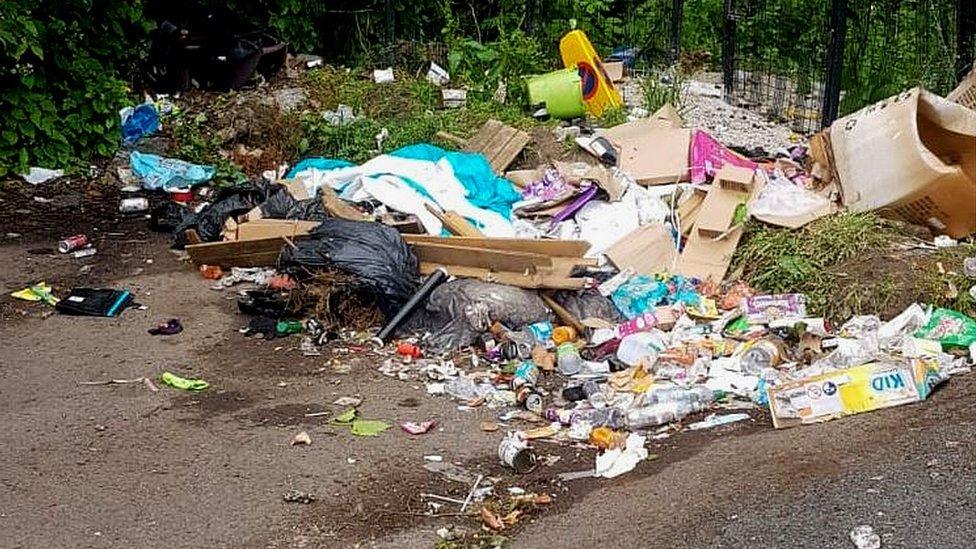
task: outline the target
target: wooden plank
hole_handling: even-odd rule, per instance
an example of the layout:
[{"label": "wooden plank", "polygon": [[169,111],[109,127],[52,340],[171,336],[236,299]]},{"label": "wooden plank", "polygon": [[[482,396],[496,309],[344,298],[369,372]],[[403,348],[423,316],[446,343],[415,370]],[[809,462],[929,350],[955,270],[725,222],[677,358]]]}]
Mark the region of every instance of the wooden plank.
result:
[{"label": "wooden plank", "polygon": [[[285,239],[279,236],[252,240],[213,242],[187,246],[186,250],[191,260],[196,264],[207,264],[225,266],[269,266],[275,264],[282,248],[287,244]],[[300,240],[307,237],[305,235],[297,235],[292,240]]]},{"label": "wooden plank", "polygon": [[503,125],[499,127],[480,151],[491,162],[494,158],[511,140],[517,130],[511,126]]},{"label": "wooden plank", "polygon": [[460,214],[450,210],[443,213],[443,222],[449,231],[459,236],[470,237],[483,237],[485,235]]},{"label": "wooden plank", "polygon": [[507,144],[500,148],[497,153],[493,154],[490,160],[493,170],[497,173],[502,173],[512,164],[531,139],[526,132],[516,129],[512,134]]},{"label": "wooden plank", "polygon": [[498,129],[505,124],[495,119],[492,119],[485,122],[485,123],[474,136],[467,140],[464,150],[471,152],[481,152],[485,150],[485,147],[492,137],[496,134]]},{"label": "wooden plank", "polygon": [[404,235],[404,239],[408,244],[429,243],[437,243],[476,248],[492,249],[506,251],[535,253],[552,257],[582,257],[591,246],[588,242],[580,240],[555,240],[488,237],[477,238],[471,237],[444,237],[432,235]]},{"label": "wooden plank", "polygon": [[416,256],[422,262],[481,268],[491,271],[499,271],[521,273],[534,273],[540,268],[552,268],[552,263],[549,257],[544,255],[521,252],[517,252],[429,243],[412,244]]},{"label": "wooden plank", "polygon": [[540,293],[540,297],[544,302],[554,313],[564,325],[568,325],[573,327],[581,337],[586,333],[586,329],[578,319],[562,306],[551,296],[544,293]]},{"label": "wooden plank", "polygon": [[525,132],[493,119],[486,122],[478,132],[468,140],[464,147],[465,151],[481,153],[485,155],[493,169],[497,173],[502,173],[515,159],[528,143],[530,139],[529,135]]},{"label": "wooden plank", "polygon": [[353,221],[361,221],[365,218],[362,213],[342,200],[335,192],[332,188],[327,185],[322,185],[320,191],[322,194],[322,204],[326,212],[335,217]]},{"label": "wooden plank", "polygon": [[429,203],[425,203],[425,208],[442,222],[449,232],[455,235],[473,237],[483,237],[484,235],[461,215],[453,211],[441,211],[435,206]]},{"label": "wooden plank", "polygon": [[[497,131],[485,145],[483,149],[475,152],[479,152],[485,155],[489,162],[489,164],[492,164],[492,159],[510,140],[515,129],[507,126],[505,126]],[[493,169],[496,173],[499,171]]]},{"label": "wooden plank", "polygon": [[554,276],[548,273],[540,272],[533,274],[527,274],[507,272],[495,272],[480,268],[436,263],[420,262],[420,271],[421,275],[428,275],[438,268],[445,268],[450,275],[465,278],[474,278],[489,282],[514,286],[530,289],[557,289],[576,290],[585,289],[590,283],[588,279],[582,278],[570,278]]},{"label": "wooden plank", "polygon": [[202,239],[199,236],[198,232],[194,229],[186,229],[185,234],[186,239],[188,244],[198,244],[202,243]]}]

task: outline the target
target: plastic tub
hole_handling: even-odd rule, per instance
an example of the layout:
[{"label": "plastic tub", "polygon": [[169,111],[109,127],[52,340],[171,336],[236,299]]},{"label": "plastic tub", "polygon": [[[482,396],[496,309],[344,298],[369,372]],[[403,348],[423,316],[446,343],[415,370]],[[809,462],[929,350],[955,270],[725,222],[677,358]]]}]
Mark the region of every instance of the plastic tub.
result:
[{"label": "plastic tub", "polygon": [[586,111],[586,107],[583,101],[581,78],[576,68],[570,68],[526,78],[526,83],[530,104],[533,108],[544,106],[551,117],[561,119],[569,119],[582,116]]}]

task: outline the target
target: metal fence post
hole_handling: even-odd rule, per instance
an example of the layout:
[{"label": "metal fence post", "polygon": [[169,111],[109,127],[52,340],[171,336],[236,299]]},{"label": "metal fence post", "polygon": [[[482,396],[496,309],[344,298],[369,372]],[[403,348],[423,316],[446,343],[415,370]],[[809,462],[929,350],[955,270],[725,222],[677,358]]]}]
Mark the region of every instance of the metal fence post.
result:
[{"label": "metal fence post", "polygon": [[957,0],[957,43],[956,74],[957,80],[962,78],[970,71],[973,66],[976,47],[976,3],[972,0]]},{"label": "metal fence post", "polygon": [[673,0],[671,28],[671,64],[676,65],[680,62],[681,46],[681,35],[683,19],[683,14],[684,0]]},{"label": "metal fence post", "polygon": [[735,16],[733,13],[735,10],[735,0],[725,0],[722,6],[722,83],[725,88],[725,100],[731,103],[735,85]]},{"label": "metal fence post", "polygon": [[395,42],[396,38],[395,29],[395,14],[393,0],[386,0],[384,7],[384,16],[386,25],[385,40],[385,44],[387,51],[387,62],[390,67],[395,63]]},{"label": "metal fence post", "polygon": [[821,126],[826,128],[838,117],[841,88],[841,81],[843,69],[846,37],[847,0],[832,0],[831,4],[830,31],[830,41],[828,47],[825,85],[823,102]]}]

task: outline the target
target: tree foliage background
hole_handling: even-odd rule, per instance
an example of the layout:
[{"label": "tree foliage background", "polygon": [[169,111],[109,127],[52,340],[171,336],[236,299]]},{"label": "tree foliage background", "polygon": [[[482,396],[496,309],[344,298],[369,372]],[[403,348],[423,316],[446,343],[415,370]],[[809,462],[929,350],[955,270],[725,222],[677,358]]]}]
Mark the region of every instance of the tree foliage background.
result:
[{"label": "tree foliage background", "polygon": [[[210,29],[225,32],[269,31],[288,42],[292,51],[321,54],[330,63],[370,66],[395,60],[426,59],[433,52],[443,52],[452,74],[478,92],[489,93],[499,81],[512,82],[522,75],[556,66],[558,38],[572,27],[584,29],[601,52],[620,46],[638,46],[651,64],[669,59],[674,0],[391,0],[37,0],[4,0],[0,7],[0,175],[23,171],[28,166],[79,167],[94,157],[110,155],[118,143],[118,109],[136,100],[151,30],[164,18],[181,23],[213,13]],[[848,111],[920,82],[944,94],[951,85],[952,6],[956,0],[848,0],[849,45],[846,51],[844,109]],[[820,61],[828,39],[825,28],[829,0],[736,0],[741,13],[738,34],[738,56],[777,61],[765,64],[766,69],[793,73],[823,69]],[[681,20],[681,50],[706,52],[714,69],[719,64],[724,0],[685,0]],[[417,48],[416,44],[440,44],[439,48]]]}]

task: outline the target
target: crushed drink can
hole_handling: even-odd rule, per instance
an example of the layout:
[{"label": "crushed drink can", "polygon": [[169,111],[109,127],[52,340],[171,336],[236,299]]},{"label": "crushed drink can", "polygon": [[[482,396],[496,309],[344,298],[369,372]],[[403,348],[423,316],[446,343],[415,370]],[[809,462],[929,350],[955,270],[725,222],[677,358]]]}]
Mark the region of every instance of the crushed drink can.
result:
[{"label": "crushed drink can", "polygon": [[73,256],[75,259],[79,259],[94,256],[97,252],[96,248],[90,247],[74,251]]},{"label": "crushed drink can", "polygon": [[543,401],[542,397],[539,393],[531,392],[526,397],[524,403],[524,407],[529,411],[541,416],[543,412]]},{"label": "crushed drink can", "polygon": [[136,213],[143,212],[149,209],[149,202],[147,198],[141,197],[137,197],[135,198],[126,198],[121,201],[119,209],[121,213]]},{"label": "crushed drink can", "polygon": [[520,474],[525,474],[530,472],[536,467],[537,459],[535,455],[528,447],[527,440],[522,433],[516,432],[512,432],[500,441],[498,448],[498,457],[502,464],[513,469]]},{"label": "crushed drink can", "polygon": [[513,386],[522,385],[535,386],[538,380],[539,370],[535,365],[535,364],[529,361],[525,361],[518,366],[514,374]]},{"label": "crushed drink can", "polygon": [[58,246],[58,251],[63,254],[82,248],[90,244],[88,237],[84,234],[78,234],[59,241]]}]

